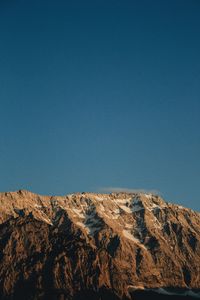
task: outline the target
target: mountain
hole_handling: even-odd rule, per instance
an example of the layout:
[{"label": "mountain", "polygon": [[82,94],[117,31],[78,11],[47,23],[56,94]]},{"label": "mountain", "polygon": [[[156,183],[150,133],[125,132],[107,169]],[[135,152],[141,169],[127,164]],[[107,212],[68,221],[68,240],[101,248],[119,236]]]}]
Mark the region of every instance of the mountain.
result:
[{"label": "mountain", "polygon": [[151,194],[137,193],[119,193],[105,194],[79,193],[62,196],[42,196],[23,190],[15,192],[0,193],[0,299],[22,299],[26,300],[37,299],[103,299],[148,299],[147,295],[154,294],[155,299],[166,299],[166,295],[171,295],[171,299],[192,299],[192,297],[200,297],[200,214],[184,207],[165,202],[160,196]]}]

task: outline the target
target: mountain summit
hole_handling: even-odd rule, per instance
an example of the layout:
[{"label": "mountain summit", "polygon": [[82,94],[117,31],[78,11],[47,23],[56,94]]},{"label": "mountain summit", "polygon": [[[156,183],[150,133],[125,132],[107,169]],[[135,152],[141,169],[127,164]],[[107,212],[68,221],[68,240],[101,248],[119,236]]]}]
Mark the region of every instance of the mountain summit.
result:
[{"label": "mountain summit", "polygon": [[198,290],[200,286],[200,214],[184,207],[165,202],[159,195],[139,193],[119,193],[105,194],[79,193],[62,196],[42,196],[23,190],[15,192],[0,193],[0,299],[90,299],[131,299],[134,290],[154,290],[166,293],[175,290],[184,291],[184,295],[189,295],[196,291],[195,296],[199,297]]}]

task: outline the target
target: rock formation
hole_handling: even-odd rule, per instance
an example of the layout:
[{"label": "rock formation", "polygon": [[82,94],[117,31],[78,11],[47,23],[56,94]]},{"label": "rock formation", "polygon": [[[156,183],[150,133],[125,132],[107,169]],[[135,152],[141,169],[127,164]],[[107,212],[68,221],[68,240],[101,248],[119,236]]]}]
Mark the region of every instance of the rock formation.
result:
[{"label": "rock formation", "polygon": [[131,299],[132,292],[136,289],[156,289],[175,288],[191,290],[200,289],[200,214],[189,209],[165,202],[159,195],[136,193],[124,193],[102,194],[80,193],[63,196],[42,196],[24,190],[16,192],[0,193],[0,299],[90,299]]}]

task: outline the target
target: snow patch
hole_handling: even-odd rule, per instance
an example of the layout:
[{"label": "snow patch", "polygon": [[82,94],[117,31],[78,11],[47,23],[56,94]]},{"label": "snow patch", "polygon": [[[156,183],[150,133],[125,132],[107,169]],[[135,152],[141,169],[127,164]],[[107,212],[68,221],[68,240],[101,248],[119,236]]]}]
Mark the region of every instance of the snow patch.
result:
[{"label": "snow patch", "polygon": [[132,241],[140,247],[144,249],[145,250],[147,250],[145,246],[142,244],[141,244],[140,240],[139,240],[132,235],[128,230],[123,230],[122,233],[124,236],[126,238]]},{"label": "snow patch", "polygon": [[119,203],[125,204],[131,200],[131,198],[124,199],[123,197],[123,199],[119,198],[115,200],[118,204]]},{"label": "snow patch", "polygon": [[135,241],[133,242],[138,243],[138,240],[134,238],[132,234],[128,231],[127,230],[123,230],[122,233],[124,236],[130,240]]},{"label": "snow patch", "polygon": [[88,229],[89,230],[89,234],[93,235],[96,231],[100,230],[101,226],[100,223],[100,219],[99,221],[96,217],[95,219],[95,214],[93,211],[91,214],[87,215],[84,223],[85,225]]},{"label": "snow patch", "polygon": [[86,229],[87,233],[89,233],[88,227],[87,229],[85,225],[86,224],[84,224],[81,222],[76,222],[77,225],[85,229]]},{"label": "snow patch", "polygon": [[143,208],[145,207],[138,206],[140,205],[136,205],[131,208],[132,212],[137,212],[145,209]]},{"label": "snow patch", "polygon": [[132,213],[131,209],[129,207],[122,205],[119,206],[119,207],[126,212],[130,214],[131,213]]},{"label": "snow patch", "polygon": [[133,204],[137,204],[141,203],[141,200],[137,197],[133,199]]},{"label": "snow patch", "polygon": [[132,229],[133,227],[133,225],[131,224],[127,224],[126,222],[125,227],[125,228]]},{"label": "snow patch", "polygon": [[101,204],[98,206],[100,210],[104,212],[105,210],[104,206]]},{"label": "snow patch", "polygon": [[87,233],[88,234],[92,235],[94,234],[101,229],[101,222],[99,217],[97,216],[95,211],[88,211],[84,217],[84,218],[83,222],[76,222],[77,225],[85,229]]},{"label": "snow patch", "polygon": [[107,199],[104,197],[98,196],[93,197],[95,198],[95,200],[101,201],[101,202]]},{"label": "snow patch", "polygon": [[144,194],[147,199],[151,199],[152,198],[152,194]]},{"label": "snow patch", "polygon": [[79,210],[75,208],[73,208],[72,211],[76,213],[80,218],[84,218],[85,217],[82,211],[83,210]]},{"label": "snow patch", "polygon": [[35,204],[34,207],[38,208],[42,208],[42,206],[37,204]]}]

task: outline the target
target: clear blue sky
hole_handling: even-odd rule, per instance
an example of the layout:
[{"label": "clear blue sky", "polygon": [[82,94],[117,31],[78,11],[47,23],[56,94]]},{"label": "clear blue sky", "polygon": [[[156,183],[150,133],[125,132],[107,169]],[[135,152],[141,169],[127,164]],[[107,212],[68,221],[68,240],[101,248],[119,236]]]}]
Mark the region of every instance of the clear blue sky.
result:
[{"label": "clear blue sky", "polygon": [[188,207],[200,210],[200,0],[141,1],[95,0],[91,1],[31,0],[8,1],[1,0],[0,5],[0,168],[0,191],[25,189],[44,194],[64,194],[77,191],[98,191],[107,187],[116,187],[155,190],[159,190],[166,200],[182,204]]}]

